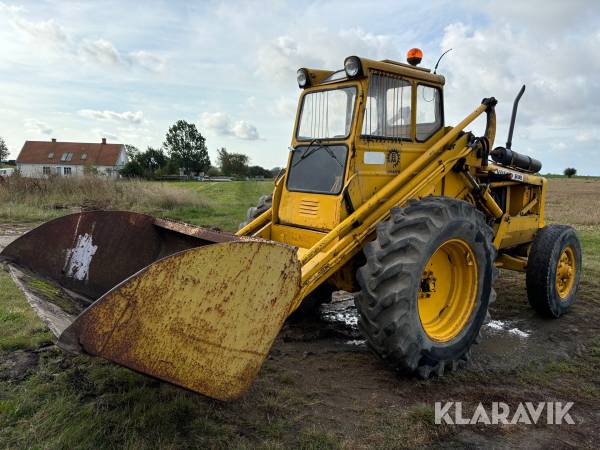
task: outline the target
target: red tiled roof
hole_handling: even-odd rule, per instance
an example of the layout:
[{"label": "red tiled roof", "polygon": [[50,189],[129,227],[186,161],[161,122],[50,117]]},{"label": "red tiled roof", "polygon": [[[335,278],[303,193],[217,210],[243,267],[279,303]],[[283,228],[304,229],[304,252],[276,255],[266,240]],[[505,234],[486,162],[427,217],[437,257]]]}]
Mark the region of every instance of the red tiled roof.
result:
[{"label": "red tiled roof", "polygon": [[[42,141],[26,141],[16,161],[19,164],[49,164],[113,166],[117,165],[118,160],[123,144],[85,143]],[[64,153],[74,153],[70,161],[60,161]],[[84,153],[87,157],[81,158]]]}]

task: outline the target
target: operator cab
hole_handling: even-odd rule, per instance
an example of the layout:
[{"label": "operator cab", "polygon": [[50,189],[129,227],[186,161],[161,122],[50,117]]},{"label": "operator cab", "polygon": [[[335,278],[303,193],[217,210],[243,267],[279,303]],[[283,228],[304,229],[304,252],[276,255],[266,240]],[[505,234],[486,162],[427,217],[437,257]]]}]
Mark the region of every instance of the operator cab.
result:
[{"label": "operator cab", "polygon": [[444,78],[416,66],[423,56],[419,49],[409,51],[409,65],[389,60],[375,61],[354,56],[346,58],[343,70],[331,71],[300,68],[296,74],[301,93],[285,180],[277,213],[278,224],[323,233],[333,228],[428,147],[445,133],[442,96]]}]

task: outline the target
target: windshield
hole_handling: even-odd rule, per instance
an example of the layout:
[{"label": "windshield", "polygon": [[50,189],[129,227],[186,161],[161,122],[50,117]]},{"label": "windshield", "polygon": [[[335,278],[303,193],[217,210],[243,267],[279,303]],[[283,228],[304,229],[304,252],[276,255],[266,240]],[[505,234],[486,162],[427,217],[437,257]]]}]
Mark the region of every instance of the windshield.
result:
[{"label": "windshield", "polygon": [[292,191],[311,192],[329,194],[339,194],[343,186],[345,167],[347,156],[347,150],[346,146],[340,145],[324,145],[317,141],[313,141],[308,145],[299,147],[293,150],[287,178],[287,190]]},{"label": "windshield", "polygon": [[306,94],[303,99],[297,134],[297,140],[328,139],[341,139],[345,138],[349,135],[354,112],[356,93],[356,88],[352,86],[343,88],[317,91]]}]

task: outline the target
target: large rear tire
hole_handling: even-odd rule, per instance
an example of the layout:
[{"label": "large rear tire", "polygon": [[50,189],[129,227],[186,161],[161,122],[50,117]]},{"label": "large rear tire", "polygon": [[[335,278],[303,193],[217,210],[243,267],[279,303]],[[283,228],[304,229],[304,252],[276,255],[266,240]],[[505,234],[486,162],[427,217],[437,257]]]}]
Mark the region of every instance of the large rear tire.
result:
[{"label": "large rear tire", "polygon": [[388,365],[401,372],[427,378],[432,374],[442,375],[445,370],[454,369],[469,358],[471,345],[479,338],[480,328],[488,317],[488,306],[495,297],[493,284],[497,271],[495,267],[496,250],[492,243],[493,231],[486,223],[484,215],[472,205],[464,201],[442,197],[428,197],[418,201],[410,201],[407,207],[392,209],[390,219],[377,225],[377,238],[364,247],[367,262],[356,274],[362,290],[355,301],[359,312],[359,327],[371,347]]},{"label": "large rear tire", "polygon": [[564,225],[550,225],[541,229],[534,239],[528,260],[526,278],[528,298],[530,305],[542,316],[557,318],[566,312],[575,300],[576,294],[580,279],[582,263],[581,246],[575,231],[572,227]]},{"label": "large rear tire", "polygon": [[259,199],[256,207],[250,207],[247,212],[246,221],[240,223],[238,229],[241,229],[272,207],[272,195],[262,195]]}]

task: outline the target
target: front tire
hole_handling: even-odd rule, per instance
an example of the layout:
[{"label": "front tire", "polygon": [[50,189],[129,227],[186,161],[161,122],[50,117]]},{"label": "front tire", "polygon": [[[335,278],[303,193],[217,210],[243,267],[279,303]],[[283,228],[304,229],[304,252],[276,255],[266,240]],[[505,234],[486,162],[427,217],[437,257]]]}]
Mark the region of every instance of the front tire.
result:
[{"label": "front tire", "polygon": [[495,265],[496,250],[492,244],[493,231],[486,223],[484,215],[468,202],[443,197],[428,197],[418,201],[410,201],[407,207],[392,209],[390,219],[377,225],[377,238],[364,247],[367,264],[360,268],[357,275],[361,291],[355,302],[360,313],[359,327],[373,350],[389,365],[399,371],[427,378],[432,374],[442,375],[446,369],[455,369],[459,364],[468,360],[471,346],[479,336],[480,329],[488,315],[488,305],[496,297],[492,286],[497,272]]},{"label": "front tire", "polygon": [[528,260],[526,278],[526,283],[529,303],[541,316],[558,318],[568,310],[574,301],[580,280],[582,261],[580,243],[575,231],[572,227],[564,225],[550,225],[541,229],[534,239]]}]

